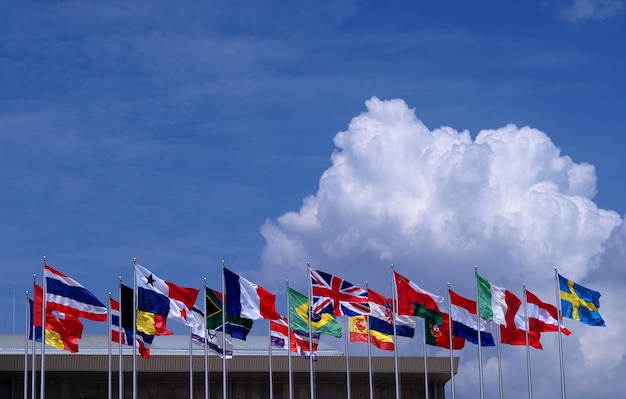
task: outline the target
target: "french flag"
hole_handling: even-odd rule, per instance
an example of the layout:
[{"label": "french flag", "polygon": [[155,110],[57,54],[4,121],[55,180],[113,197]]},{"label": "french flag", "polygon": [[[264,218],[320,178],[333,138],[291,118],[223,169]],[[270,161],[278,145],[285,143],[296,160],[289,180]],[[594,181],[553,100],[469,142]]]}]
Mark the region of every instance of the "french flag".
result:
[{"label": "french flag", "polygon": [[44,270],[44,274],[46,285],[46,306],[47,312],[57,311],[61,313],[67,313],[90,320],[97,321],[107,321],[107,308],[95,295],[86,289],[80,284],[71,278],[49,266],[45,265]]},{"label": "french flag", "polygon": [[233,314],[242,318],[253,319],[262,319],[275,320],[281,318],[275,308],[276,296],[258,285],[253,283],[225,268],[224,269],[225,291],[225,310],[227,314]]}]

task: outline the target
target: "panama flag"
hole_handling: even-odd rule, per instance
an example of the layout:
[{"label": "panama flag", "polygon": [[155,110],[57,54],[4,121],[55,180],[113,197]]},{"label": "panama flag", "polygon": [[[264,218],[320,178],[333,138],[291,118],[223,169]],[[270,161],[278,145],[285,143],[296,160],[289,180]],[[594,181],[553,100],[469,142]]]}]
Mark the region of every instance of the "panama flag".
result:
[{"label": "panama flag", "polygon": [[252,319],[263,319],[276,320],[280,317],[275,308],[276,296],[258,285],[253,283],[225,268],[224,267],[225,290],[226,295],[225,300],[225,308],[227,314],[233,314],[243,318]]},{"label": "panama flag", "polygon": [[95,321],[106,321],[108,311],[106,306],[92,293],[86,289],[80,284],[71,278],[47,265],[44,265],[44,276],[46,284],[46,313],[54,311],[79,317]]},{"label": "panama flag", "polygon": [[187,321],[187,314],[193,307],[199,293],[199,289],[181,287],[173,283],[161,279],[139,264],[135,264],[136,278],[140,298],[143,290],[151,291],[162,297],[169,302],[169,311],[167,314],[167,319],[173,319],[184,324],[189,325]]}]

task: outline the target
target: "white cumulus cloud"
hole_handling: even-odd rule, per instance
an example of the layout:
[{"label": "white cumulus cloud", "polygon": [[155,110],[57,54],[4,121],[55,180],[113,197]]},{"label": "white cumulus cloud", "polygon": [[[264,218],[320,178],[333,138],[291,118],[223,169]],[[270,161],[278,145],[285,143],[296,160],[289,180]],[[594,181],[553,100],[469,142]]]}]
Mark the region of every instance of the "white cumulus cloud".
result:
[{"label": "white cumulus cloud", "polygon": [[[592,281],[607,302],[605,320],[613,325],[604,329],[573,325],[574,335],[565,339],[571,358],[581,362],[591,375],[600,374],[604,380],[625,369],[622,359],[626,349],[620,342],[622,329],[619,325],[626,315],[612,298],[612,293],[624,288],[625,281],[610,281],[607,268],[619,267],[613,256],[624,253],[626,234],[619,227],[622,219],[615,211],[599,209],[593,201],[597,189],[594,165],[576,162],[564,155],[545,133],[535,128],[509,125],[497,129],[481,130],[473,139],[469,132],[443,127],[431,130],[421,122],[403,100],[384,100],[374,97],[366,102],[366,111],[352,119],[346,131],[337,133],[334,139],[336,150],[331,154],[332,165],[321,175],[318,191],[304,199],[300,209],[267,221],[260,229],[267,243],[263,253],[263,272],[268,275],[286,276],[298,286],[304,287],[306,262],[321,270],[338,275],[355,284],[363,286],[366,279],[372,289],[391,295],[390,263],[425,289],[445,296],[447,281],[460,294],[470,297],[475,292],[474,265],[479,266],[479,273],[494,283],[520,294],[522,283],[549,302],[554,302],[554,268],[577,282]],[[558,360],[556,339],[553,335],[544,339],[545,350],[535,355],[543,359],[538,366],[546,372],[535,372],[536,385],[546,394],[558,394]],[[524,348],[508,347],[509,355],[503,360],[511,380],[520,380],[525,388],[525,361],[515,352]],[[461,374],[475,365],[475,347],[470,343],[462,353]],[[477,379],[459,376],[460,383],[473,393]],[[494,350],[487,350],[485,362],[492,375]],[[591,386],[571,382],[582,392],[590,392]],[[595,338],[610,328],[616,328],[600,342]],[[569,374],[575,377],[580,370]]]}]

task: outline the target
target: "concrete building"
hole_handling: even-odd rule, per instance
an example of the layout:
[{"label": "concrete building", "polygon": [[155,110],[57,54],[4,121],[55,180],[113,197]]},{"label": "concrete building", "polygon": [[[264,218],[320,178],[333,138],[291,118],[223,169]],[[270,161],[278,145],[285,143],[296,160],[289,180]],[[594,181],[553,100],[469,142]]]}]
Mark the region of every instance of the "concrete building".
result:
[{"label": "concrete building", "polygon": [[[109,390],[109,343],[107,335],[86,335],[79,342],[80,352],[76,354],[45,347],[45,399],[95,398],[107,398]],[[137,399],[184,399],[190,397],[190,373],[189,338],[182,334],[155,338],[149,361],[137,356]],[[270,361],[267,337],[249,335],[247,341],[235,340],[234,358],[227,361],[227,397],[252,399],[269,398]],[[25,337],[20,334],[0,335],[0,398],[20,399],[24,397],[24,362],[28,364],[27,385],[27,397],[31,397],[31,351],[25,356]],[[320,341],[318,361],[314,363],[314,377],[315,397],[323,399],[346,398],[346,357],[341,353]],[[399,356],[399,378],[402,398],[425,398],[424,383],[424,362],[422,357],[409,357]],[[372,357],[374,397],[378,399],[395,399],[394,356]],[[429,357],[427,363],[430,399],[443,399],[445,394],[444,386],[450,378],[450,359],[446,357]],[[285,350],[272,348],[271,362],[274,399],[289,398],[288,356]],[[349,362],[351,398],[369,398],[368,356],[350,356]],[[310,398],[309,361],[294,353],[292,357],[292,377],[295,399]],[[205,358],[203,349],[194,346],[192,358],[193,398],[205,398]],[[210,399],[222,399],[222,360],[210,352],[208,359]],[[133,363],[132,348],[124,347],[122,355],[124,398],[132,398]],[[112,343],[111,365],[112,373],[112,398],[118,398],[118,378],[119,350],[117,344]],[[39,398],[40,343],[37,343],[35,365],[35,397]],[[458,357],[453,361],[455,374],[458,366]]]}]

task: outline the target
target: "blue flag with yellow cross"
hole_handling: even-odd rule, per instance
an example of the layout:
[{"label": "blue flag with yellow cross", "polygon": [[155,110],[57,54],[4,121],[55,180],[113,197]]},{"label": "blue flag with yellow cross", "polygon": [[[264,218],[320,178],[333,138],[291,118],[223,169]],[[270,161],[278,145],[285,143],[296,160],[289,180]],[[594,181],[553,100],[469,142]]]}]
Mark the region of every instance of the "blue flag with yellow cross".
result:
[{"label": "blue flag with yellow cross", "polygon": [[593,326],[605,326],[605,323],[599,312],[600,303],[599,299],[601,295],[598,291],[591,290],[563,277],[558,273],[560,292],[562,316],[577,320],[585,324]]}]

